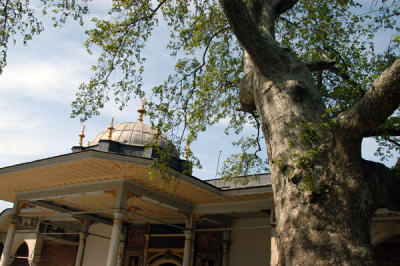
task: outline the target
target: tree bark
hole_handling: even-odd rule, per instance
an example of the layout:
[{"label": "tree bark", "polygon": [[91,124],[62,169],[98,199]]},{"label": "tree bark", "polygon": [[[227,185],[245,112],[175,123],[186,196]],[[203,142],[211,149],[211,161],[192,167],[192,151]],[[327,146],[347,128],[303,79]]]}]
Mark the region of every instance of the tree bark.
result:
[{"label": "tree bark", "polygon": [[[362,100],[347,112],[340,115],[336,121],[330,121],[328,126],[322,126],[325,107],[314,80],[306,64],[297,58],[291,51],[278,47],[273,36],[274,21],[279,14],[294,5],[296,1],[247,1],[246,5],[242,0],[220,0],[221,4],[234,33],[245,50],[244,63],[244,77],[241,84],[240,99],[244,112],[255,108],[259,113],[268,151],[274,195],[278,239],[279,265],[374,265],[373,250],[370,240],[370,224],[376,208],[386,206],[396,210],[400,205],[399,178],[385,168],[385,178],[379,176],[383,168],[379,165],[374,165],[361,159],[361,142],[364,134],[381,124],[398,106],[400,101],[399,84],[399,60],[384,73]],[[379,113],[370,115],[375,107]],[[389,184],[398,191],[390,189]],[[384,196],[380,194],[385,193],[390,196]]]}]

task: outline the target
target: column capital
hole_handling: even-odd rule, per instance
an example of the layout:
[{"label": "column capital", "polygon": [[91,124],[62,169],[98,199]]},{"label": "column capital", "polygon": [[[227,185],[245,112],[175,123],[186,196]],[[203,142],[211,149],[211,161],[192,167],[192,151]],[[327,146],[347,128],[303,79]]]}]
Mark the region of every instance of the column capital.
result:
[{"label": "column capital", "polygon": [[192,228],[188,228],[184,230],[183,231],[186,239],[187,238],[192,238],[195,233],[195,232]]},{"label": "column capital", "polygon": [[123,214],[119,211],[115,211],[114,213],[114,217],[112,230],[107,260],[106,266],[116,266],[118,261],[119,248],[120,244],[120,238],[123,225],[123,220],[122,222]]},{"label": "column capital", "polygon": [[113,214],[114,214],[114,218],[113,222],[116,223],[122,223],[125,216],[124,212],[120,209],[114,209]]},{"label": "column capital", "polygon": [[9,218],[9,222],[10,221],[6,237],[4,244],[2,255],[0,261],[0,266],[6,266],[10,265],[13,259],[10,256],[11,247],[12,247],[15,234],[16,227],[18,222],[18,218],[17,214],[19,213],[19,201],[15,200],[13,208]]},{"label": "column capital", "polygon": [[195,232],[196,223],[194,218],[194,214],[192,212],[190,215],[186,215],[186,228],[183,230],[185,237],[184,249],[183,266],[192,266],[193,264],[193,253]]},{"label": "column capital", "polygon": [[80,241],[86,241],[86,240],[88,237],[88,233],[82,232],[79,233],[80,239]]}]

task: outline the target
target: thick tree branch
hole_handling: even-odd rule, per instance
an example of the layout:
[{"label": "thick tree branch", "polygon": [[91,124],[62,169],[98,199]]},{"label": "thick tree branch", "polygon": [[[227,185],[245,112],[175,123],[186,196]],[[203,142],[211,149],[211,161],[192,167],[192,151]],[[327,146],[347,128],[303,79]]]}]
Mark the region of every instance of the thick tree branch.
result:
[{"label": "thick tree branch", "polygon": [[400,147],[400,143],[397,141],[393,139],[387,138],[385,138],[385,140],[399,147]]},{"label": "thick tree branch", "polygon": [[379,128],[372,129],[366,132],[363,137],[372,137],[385,135],[390,136],[400,136],[400,129],[398,128],[393,128],[377,127]]},{"label": "thick tree branch", "polygon": [[348,110],[340,114],[337,119],[337,124],[346,134],[355,138],[361,138],[369,131],[377,127],[385,121],[398,107],[400,103],[400,59],[397,59],[392,66],[385,70],[374,84],[373,87],[368,90],[361,100]]},{"label": "thick tree branch", "polygon": [[[222,6],[234,33],[238,39],[238,40],[249,54],[253,62],[258,68],[264,76],[270,76],[272,73],[276,73],[277,68],[287,69],[287,68],[280,57],[279,49],[271,34],[268,35],[262,34],[250,12],[246,4],[241,0],[219,0]],[[269,14],[264,13],[263,16],[267,16],[275,17],[274,10],[271,10]],[[272,25],[264,25],[264,28],[271,28]],[[268,21],[274,21],[271,17]],[[271,65],[275,66],[272,69]]]},{"label": "thick tree branch", "polygon": [[364,174],[369,182],[371,190],[374,194],[376,208],[387,208],[393,211],[400,211],[400,175],[396,171],[391,169],[380,163],[364,160],[363,162],[364,170]]},{"label": "thick tree branch", "polygon": [[275,10],[276,16],[277,16],[285,12],[293,7],[298,1],[299,0],[280,0],[282,1],[278,1],[275,6]]},{"label": "thick tree branch", "polygon": [[331,72],[334,73],[339,76],[345,81],[355,88],[361,91],[363,91],[358,83],[351,79],[350,75],[341,69],[335,66],[336,62],[336,61],[329,59],[324,59],[326,60],[315,61],[308,63],[307,64],[308,69],[312,72],[318,72],[326,70]]},{"label": "thick tree branch", "polygon": [[313,72],[325,70],[330,70],[335,67],[334,66],[336,63],[336,61],[332,60],[323,60],[319,61],[313,61],[309,63],[307,63],[307,66],[310,71]]}]

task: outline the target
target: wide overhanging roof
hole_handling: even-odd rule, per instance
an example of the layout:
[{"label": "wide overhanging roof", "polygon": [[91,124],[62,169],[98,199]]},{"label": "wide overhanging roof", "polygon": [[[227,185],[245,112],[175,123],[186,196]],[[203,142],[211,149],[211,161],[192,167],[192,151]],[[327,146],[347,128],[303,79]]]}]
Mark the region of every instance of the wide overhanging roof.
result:
[{"label": "wide overhanging roof", "polygon": [[111,219],[116,191],[122,185],[127,186],[129,190],[126,221],[137,223],[142,223],[152,221],[179,222],[184,220],[184,213],[196,213],[200,215],[237,215],[241,213],[259,213],[271,207],[272,190],[270,186],[266,186],[228,190],[222,190],[206,182],[171,169],[168,174],[172,177],[171,183],[165,183],[159,175],[151,179],[149,174],[151,170],[152,159],[148,159],[92,150],[67,154],[8,167],[0,168],[0,199],[12,202],[16,199],[25,201],[32,206],[60,213],[72,213],[78,211],[83,215],[91,214],[106,220]]}]

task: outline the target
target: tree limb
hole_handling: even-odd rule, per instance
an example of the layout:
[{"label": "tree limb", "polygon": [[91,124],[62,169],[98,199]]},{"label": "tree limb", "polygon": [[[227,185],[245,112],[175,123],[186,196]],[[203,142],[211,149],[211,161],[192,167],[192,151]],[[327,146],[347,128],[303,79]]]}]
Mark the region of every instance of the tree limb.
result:
[{"label": "tree limb", "polygon": [[384,135],[391,136],[400,136],[400,128],[393,128],[377,127],[379,128],[372,129],[366,132],[363,137],[372,137]]},{"label": "tree limb", "polygon": [[324,58],[323,60],[319,60],[310,62],[306,64],[308,68],[311,72],[314,72],[326,70],[330,70],[335,67],[334,66],[336,63],[336,61],[328,58]]},{"label": "tree limb", "polygon": [[385,70],[374,84],[365,94],[361,100],[354,105],[348,110],[338,115],[337,124],[346,134],[356,138],[361,138],[369,131],[377,127],[385,121],[398,107],[400,103],[400,95],[399,91],[400,87],[400,59],[397,59],[392,66]]},{"label": "tree limb", "polygon": [[298,1],[299,0],[280,0],[282,1],[278,1],[278,2],[275,6],[275,10],[276,16],[278,16],[283,13],[292,8]]},{"label": "tree limb", "polygon": [[385,140],[399,147],[400,147],[400,143],[397,141],[389,138],[385,138]]},{"label": "tree limb", "polygon": [[[238,40],[249,54],[255,65],[256,65],[263,75],[267,77],[276,72],[277,68],[287,69],[283,61],[279,56],[280,54],[276,43],[271,34],[268,35],[262,34],[244,1],[240,0],[220,0],[220,3],[223,8],[225,13],[234,33],[238,39]],[[275,17],[274,10],[273,10],[268,14],[263,14],[263,16],[268,16]],[[267,19],[270,21],[274,21],[274,19]],[[272,28],[267,25],[265,28]],[[274,64],[274,68],[270,67]]]},{"label": "tree limb", "polygon": [[359,84],[353,80],[351,78],[348,73],[337,67],[335,65],[337,62],[333,60],[329,59],[325,59],[325,60],[314,61],[307,63],[307,65],[308,69],[312,72],[318,72],[326,70],[336,74],[342,78],[345,81],[355,88],[356,88],[361,91],[361,88]]},{"label": "tree limb", "polygon": [[393,211],[400,211],[400,175],[396,171],[391,169],[380,163],[364,160],[363,159],[364,173],[369,182],[372,193],[373,191],[376,207],[377,208],[387,208]]}]

